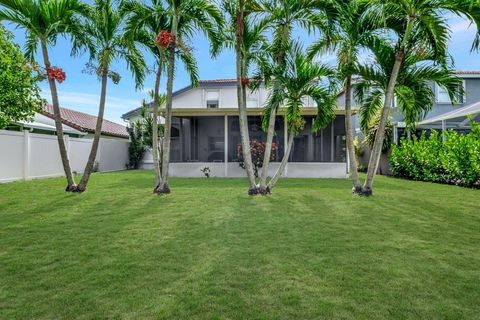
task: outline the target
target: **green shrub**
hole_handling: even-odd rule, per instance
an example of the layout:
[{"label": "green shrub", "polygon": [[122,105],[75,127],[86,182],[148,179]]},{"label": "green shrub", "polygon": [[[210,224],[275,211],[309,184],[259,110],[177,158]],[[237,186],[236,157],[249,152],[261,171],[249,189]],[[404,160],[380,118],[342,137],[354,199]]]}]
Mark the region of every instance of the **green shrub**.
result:
[{"label": "green shrub", "polygon": [[453,184],[463,186],[480,188],[480,124],[471,120],[472,131],[468,134],[460,134],[452,130],[444,131],[445,139],[443,143],[442,134],[436,131],[432,131],[431,135],[427,138],[424,131],[420,138],[402,139],[401,144],[393,146],[392,153],[390,157],[391,169],[393,176],[402,177],[414,180]]},{"label": "green shrub", "polygon": [[127,169],[138,169],[140,165],[141,161],[146,150],[146,146],[143,141],[143,132],[141,122],[136,122],[138,123],[134,123],[127,128],[130,137],[129,152],[129,163],[126,165]]}]

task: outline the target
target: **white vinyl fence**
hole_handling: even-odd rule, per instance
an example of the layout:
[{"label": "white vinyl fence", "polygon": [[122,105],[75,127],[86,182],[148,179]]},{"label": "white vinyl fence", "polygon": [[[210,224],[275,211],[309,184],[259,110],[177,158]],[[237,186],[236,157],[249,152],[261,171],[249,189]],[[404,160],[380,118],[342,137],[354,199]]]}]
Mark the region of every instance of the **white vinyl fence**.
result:
[{"label": "white vinyl fence", "polygon": [[[17,180],[60,176],[64,175],[64,173],[58,146],[57,137],[53,135],[37,134],[31,133],[27,131],[20,132],[0,130],[0,183]],[[120,170],[124,170],[128,161],[128,150],[129,142],[124,140],[101,138],[97,155],[98,171],[103,172]],[[67,136],[65,138],[71,166],[73,172],[82,173],[88,158],[92,142],[92,139],[82,138],[71,138]]]}]

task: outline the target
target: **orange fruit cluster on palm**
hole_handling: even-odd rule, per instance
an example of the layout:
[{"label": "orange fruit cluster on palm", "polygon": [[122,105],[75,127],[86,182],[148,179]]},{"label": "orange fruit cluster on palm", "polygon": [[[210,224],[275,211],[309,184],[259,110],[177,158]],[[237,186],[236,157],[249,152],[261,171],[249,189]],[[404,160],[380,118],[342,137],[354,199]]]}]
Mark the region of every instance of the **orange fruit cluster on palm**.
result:
[{"label": "orange fruit cluster on palm", "polygon": [[55,67],[53,67],[48,70],[48,77],[53,80],[57,80],[59,84],[66,80],[66,74],[61,68]]},{"label": "orange fruit cluster on palm", "polygon": [[156,42],[161,46],[165,48],[167,48],[170,44],[171,43],[175,41],[175,37],[170,31],[166,30],[161,30],[156,37]]}]

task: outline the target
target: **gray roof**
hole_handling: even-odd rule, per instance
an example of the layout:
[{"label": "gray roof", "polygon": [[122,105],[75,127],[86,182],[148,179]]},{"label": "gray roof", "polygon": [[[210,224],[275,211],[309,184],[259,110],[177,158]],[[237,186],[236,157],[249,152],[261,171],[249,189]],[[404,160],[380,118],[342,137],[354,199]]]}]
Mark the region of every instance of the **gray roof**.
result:
[{"label": "gray roof", "polygon": [[420,122],[419,125],[431,124],[432,123],[450,120],[461,118],[465,118],[470,115],[473,116],[479,114],[480,114],[480,102],[478,102],[471,105],[451,111],[428,119],[426,119]]}]

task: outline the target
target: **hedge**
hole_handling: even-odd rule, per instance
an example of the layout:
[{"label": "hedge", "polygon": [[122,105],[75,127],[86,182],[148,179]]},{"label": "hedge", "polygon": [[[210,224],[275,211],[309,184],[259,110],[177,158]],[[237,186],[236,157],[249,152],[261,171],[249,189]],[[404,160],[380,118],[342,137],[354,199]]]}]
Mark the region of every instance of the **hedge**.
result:
[{"label": "hedge", "polygon": [[390,158],[391,167],[391,171],[394,176],[421,181],[425,181],[458,185],[468,187],[480,188],[480,124],[471,120],[471,132],[467,134],[460,134],[452,130],[444,131],[445,141],[442,138],[442,133],[433,130],[427,138],[426,132],[423,132],[420,138],[402,139],[400,144],[393,146]]}]

